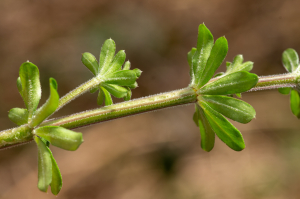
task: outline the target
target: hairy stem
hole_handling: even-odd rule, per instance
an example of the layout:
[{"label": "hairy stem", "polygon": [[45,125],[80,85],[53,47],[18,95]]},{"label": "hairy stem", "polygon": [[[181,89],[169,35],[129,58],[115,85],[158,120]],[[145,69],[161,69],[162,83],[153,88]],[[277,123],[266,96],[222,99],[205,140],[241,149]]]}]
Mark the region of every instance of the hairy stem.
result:
[{"label": "hairy stem", "polygon": [[[79,113],[64,117],[43,122],[40,126],[52,125],[53,126],[61,126],[70,129],[76,128],[96,123],[110,120],[127,116],[151,111],[174,106],[192,103],[196,102],[197,98],[196,92],[191,86],[183,89],[137,99],[112,105]],[[27,124],[19,127],[14,128],[0,132],[0,149],[14,146],[26,143],[33,139],[33,135]],[[256,86],[248,91],[254,91],[280,88],[285,87],[295,87],[297,84],[297,75],[293,74],[284,74],[280,75],[259,77],[259,80]],[[61,98],[59,108],[71,101],[71,100],[89,90],[99,83],[100,79],[93,78],[72,91],[65,96]],[[210,81],[216,81],[214,79]]]},{"label": "hairy stem", "polygon": [[57,111],[63,107],[65,105],[76,98],[88,91],[97,85],[101,82],[100,78],[96,77],[95,77],[84,83],[68,93],[60,99],[58,108],[55,110]]}]

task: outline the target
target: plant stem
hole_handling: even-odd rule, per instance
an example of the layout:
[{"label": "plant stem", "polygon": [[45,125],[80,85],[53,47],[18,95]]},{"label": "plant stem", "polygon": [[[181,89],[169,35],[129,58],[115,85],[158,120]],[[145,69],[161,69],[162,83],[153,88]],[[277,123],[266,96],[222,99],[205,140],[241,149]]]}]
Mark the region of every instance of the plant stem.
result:
[{"label": "plant stem", "polygon": [[53,126],[61,126],[65,128],[72,129],[91,124],[123,117],[136,114],[164,108],[169,107],[196,102],[197,98],[196,92],[190,87],[182,89],[155,95],[128,101],[96,109],[91,110],[61,118],[48,121],[42,124],[42,126],[50,125]]},{"label": "plant stem", "polygon": [[[112,105],[79,113],[64,117],[43,122],[40,126],[44,126],[48,125],[66,127],[64,128],[72,129],[96,123],[101,122],[136,114],[184,104],[195,103],[197,99],[196,91],[191,86],[183,89],[137,99]],[[0,149],[23,144],[32,140],[34,138],[28,125],[24,125],[19,127],[14,128],[0,132]],[[259,80],[256,86],[248,91],[254,91],[280,88],[285,87],[295,87],[297,84],[297,75],[293,74],[284,74],[280,75],[259,77]],[[76,97],[89,90],[99,83],[100,79],[93,78],[72,91],[65,96],[61,98],[59,108],[66,104]],[[216,81],[214,79],[210,81]]]},{"label": "plant stem", "polygon": [[58,108],[55,110],[57,111],[65,105],[76,98],[88,91],[92,88],[99,84],[101,81],[102,80],[98,77],[95,77],[93,78],[79,86],[73,90],[68,93],[60,99]]},{"label": "plant stem", "polygon": [[247,92],[249,92],[263,90],[274,89],[286,87],[296,87],[297,83],[297,75],[292,73],[287,73],[285,74],[276,75],[270,76],[263,76],[259,77],[259,80],[255,87],[254,87]]}]

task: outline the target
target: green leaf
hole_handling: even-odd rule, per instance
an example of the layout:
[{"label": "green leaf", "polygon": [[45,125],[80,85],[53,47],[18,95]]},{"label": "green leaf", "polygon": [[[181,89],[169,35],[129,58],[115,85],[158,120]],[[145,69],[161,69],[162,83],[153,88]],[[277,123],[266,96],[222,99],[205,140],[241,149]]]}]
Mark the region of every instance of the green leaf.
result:
[{"label": "green leaf", "polygon": [[105,99],[105,96],[103,90],[100,88],[102,87],[100,87],[97,99],[97,103],[100,107],[102,105]]},{"label": "green leaf", "polygon": [[242,94],[240,93],[236,93],[236,95],[238,98],[242,98]]},{"label": "green leaf", "polygon": [[102,88],[103,93],[105,97],[104,96],[105,102],[105,106],[108,106],[113,104],[113,102],[110,94],[104,87],[100,87],[101,90]]},{"label": "green leaf", "polygon": [[199,104],[203,109],[205,113],[206,118],[207,118],[210,125],[213,130],[222,141],[232,149],[236,151],[240,151],[244,149],[245,148],[245,144],[242,136],[240,132],[223,116],[219,113],[213,109],[205,102],[201,101]]},{"label": "green leaf", "polygon": [[119,70],[121,70],[122,66],[125,61],[126,57],[125,51],[123,50],[122,50],[118,52],[113,59],[109,67],[110,68],[105,69],[104,67],[100,72],[100,75],[105,76],[106,76],[106,74],[114,73],[115,72]]},{"label": "green leaf", "polygon": [[285,50],[282,55],[282,61],[284,66],[288,72],[292,72],[296,71],[299,67],[298,68],[299,64],[299,58],[297,53],[294,49],[288,48],[290,49]]},{"label": "green leaf", "polygon": [[192,68],[193,68],[191,76],[191,84],[194,85],[198,85],[199,82],[203,71],[204,70],[212,48],[214,42],[212,34],[204,24],[200,24],[198,30],[198,34],[197,49],[192,59]]},{"label": "green leaf", "polygon": [[198,89],[199,88],[206,84],[213,76],[215,72],[222,63],[226,56],[228,51],[228,43],[225,37],[220,37],[222,38],[217,39],[212,49],[206,65],[204,69],[202,74],[198,73],[195,75],[201,75],[199,82],[197,85]]},{"label": "green leaf", "polygon": [[138,86],[137,82],[132,83],[134,84],[128,85],[127,86],[128,88],[133,89],[137,88]]},{"label": "green leaf", "polygon": [[296,90],[292,90],[291,93],[290,100],[290,104],[292,112],[297,118],[300,118],[300,99],[299,94]]},{"label": "green leaf", "polygon": [[90,53],[86,52],[82,54],[82,56],[81,60],[84,65],[96,76],[98,73],[99,66],[97,61],[95,57]]},{"label": "green leaf", "polygon": [[140,69],[136,68],[135,69],[131,70],[135,72],[137,78],[139,78],[141,76],[142,72]]},{"label": "green leaf", "polygon": [[44,126],[38,128],[34,130],[34,134],[45,139],[51,143],[53,145],[66,150],[75,151],[80,146],[83,141],[82,137],[82,133],[78,133],[64,128],[63,127],[53,126]]},{"label": "green leaf", "polygon": [[130,62],[131,61],[126,61],[124,65],[123,70],[130,70],[131,65]]},{"label": "green leaf", "polygon": [[22,85],[20,77],[18,77],[17,82],[17,87],[20,94],[23,99],[23,92]]},{"label": "green leaf", "polygon": [[191,51],[188,52],[187,57],[188,63],[190,67],[191,69],[192,67],[192,61],[193,57],[195,54],[197,50],[196,48],[192,48]]},{"label": "green leaf", "polygon": [[96,87],[94,89],[93,87],[90,91],[90,93],[94,93],[100,88]]},{"label": "green leaf", "polygon": [[52,167],[51,152],[50,150],[40,138],[36,136],[34,136],[34,139],[37,145],[38,149],[38,187],[41,191],[46,192],[47,192],[48,187],[50,184],[52,180]]},{"label": "green leaf", "polygon": [[245,71],[242,71],[238,72],[232,73],[221,78],[215,81],[211,82],[207,84],[199,90],[197,92],[198,94],[213,95],[224,95],[240,93],[247,91],[256,85],[258,81],[258,76],[254,74]]},{"label": "green leaf", "polygon": [[192,48],[191,51],[188,52],[187,57],[188,63],[190,67],[190,74],[191,78],[195,78],[193,76],[193,72],[192,61],[193,57],[195,54],[197,50],[196,48]]},{"label": "green leaf", "polygon": [[52,154],[51,153],[52,167],[52,181],[50,185],[51,187],[51,191],[54,195],[58,195],[58,194],[60,191],[62,187],[62,177],[60,171],[56,162]]},{"label": "green leaf", "polygon": [[109,39],[105,41],[101,49],[99,61],[99,73],[103,74],[107,73],[106,72],[110,67],[112,61],[114,57],[116,48],[115,42],[111,39]]},{"label": "green leaf", "polygon": [[213,77],[217,77],[221,76],[225,74],[224,72],[220,72],[218,73]]},{"label": "green leaf", "polygon": [[285,87],[281,88],[278,88],[278,90],[281,94],[288,95],[290,93],[292,89],[289,87]]},{"label": "green leaf", "polygon": [[137,77],[135,72],[131,70],[120,70],[122,71],[115,72],[111,74],[108,74],[103,80],[103,82],[110,84],[116,84],[120,86],[127,86],[132,84],[136,81]]},{"label": "green leaf", "polygon": [[11,121],[20,126],[20,125],[27,124],[28,122],[28,113],[27,109],[18,108],[14,108],[10,110],[8,116]]},{"label": "green leaf", "polygon": [[204,100],[211,108],[225,116],[233,120],[244,124],[249,122],[254,118],[255,118],[256,113],[253,107],[247,103],[241,100],[236,99],[231,97],[216,95],[202,95],[204,96],[199,96],[198,99],[200,101]]},{"label": "green leaf", "polygon": [[127,91],[129,91],[125,88],[117,85],[111,84],[109,84],[103,83],[102,86],[103,87],[111,94],[117,98],[122,98],[126,96],[127,95]]},{"label": "green leaf", "polygon": [[46,119],[52,114],[54,113],[57,108],[59,104],[59,96],[57,90],[57,83],[55,79],[51,78],[49,79],[50,91],[50,95],[48,99],[44,105],[36,111],[36,113],[32,120],[30,124],[31,127],[34,127],[38,125]]},{"label": "green leaf", "polygon": [[125,101],[129,101],[131,99],[132,93],[130,89],[131,88],[127,88],[127,94],[124,98]]},{"label": "green leaf", "polygon": [[208,152],[212,150],[214,146],[215,140],[215,133],[211,127],[201,107],[198,107],[200,106],[196,104],[196,111],[198,119],[198,125],[197,125],[199,128],[201,136],[201,148],[204,150]]},{"label": "green leaf", "polygon": [[[198,126],[199,128],[199,119],[198,114],[196,110],[193,116],[193,120],[197,127]],[[195,108],[197,109],[197,107]],[[197,105],[196,104],[196,106],[197,106]]]},{"label": "green leaf", "polygon": [[37,108],[39,101],[41,97],[41,88],[39,78],[39,71],[37,67],[37,66],[32,63],[28,62],[26,62],[21,65],[19,72],[19,76],[20,76],[23,93],[23,99],[25,103],[26,107],[28,111],[29,119],[30,120]]},{"label": "green leaf", "polygon": [[237,55],[234,59],[232,65],[229,61],[227,64],[227,69],[226,74],[228,74],[240,71],[246,71],[248,72],[252,70],[253,66],[253,62],[250,61],[243,63],[242,64],[243,60],[243,56],[241,55]]}]

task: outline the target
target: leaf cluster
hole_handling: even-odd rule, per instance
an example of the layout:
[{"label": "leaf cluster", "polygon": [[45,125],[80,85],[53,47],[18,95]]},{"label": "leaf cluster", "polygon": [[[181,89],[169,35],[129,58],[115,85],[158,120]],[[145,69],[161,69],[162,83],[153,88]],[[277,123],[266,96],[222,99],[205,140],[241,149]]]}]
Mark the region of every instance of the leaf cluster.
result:
[{"label": "leaf cluster", "polygon": [[103,103],[107,106],[113,104],[111,96],[112,95],[117,98],[122,98],[126,101],[130,100],[132,95],[131,90],[137,87],[137,79],[141,74],[141,70],[137,69],[130,70],[130,62],[128,61],[124,64],[125,61],[126,55],[124,50],[119,51],[115,56],[116,47],[115,42],[111,39],[107,39],[104,43],[101,49],[99,63],[96,58],[92,54],[87,52],[82,54],[82,62],[101,82],[92,89],[91,90],[91,94],[99,90],[97,101],[98,105],[102,105]]},{"label": "leaf cluster", "polygon": [[243,56],[239,55],[235,57],[232,63],[227,62],[227,72],[216,74],[215,78],[211,79],[226,57],[228,50],[228,44],[225,37],[218,38],[215,42],[211,33],[203,23],[199,27],[197,48],[193,48],[188,54],[188,62],[190,66],[190,71],[191,81],[190,86],[196,90],[197,96],[196,111],[193,117],[194,121],[200,130],[201,136],[201,146],[204,151],[212,151],[215,141],[215,134],[226,144],[233,150],[239,151],[245,148],[244,141],[241,134],[224,116],[241,123],[249,123],[255,116],[255,111],[251,105],[241,100],[232,97],[233,94],[239,95],[255,86],[258,81],[257,75],[248,72],[254,67],[252,62],[243,62]]},{"label": "leaf cluster", "polygon": [[50,95],[47,101],[39,108],[37,108],[41,97],[41,89],[39,77],[39,71],[36,65],[30,62],[26,62],[21,65],[19,72],[19,77],[17,80],[17,86],[20,94],[23,99],[26,108],[14,108],[10,110],[8,115],[9,119],[18,125],[28,125],[33,135],[38,148],[38,188],[42,191],[46,192],[50,184],[51,190],[54,195],[58,194],[62,186],[62,177],[56,162],[50,150],[49,145],[51,144],[60,148],[73,151],[77,149],[83,141],[82,138],[82,134],[61,127],[51,126],[39,126],[40,124],[55,112],[59,104],[59,95],[57,91],[58,86],[54,78],[50,78],[49,82],[50,88]]},{"label": "leaf cluster", "polygon": [[[290,49],[285,50],[282,55],[282,61],[283,65],[288,72],[297,76],[299,76],[300,75],[300,71],[299,58],[298,54],[294,49],[288,48]],[[277,89],[282,94],[286,95],[290,94],[290,106],[293,114],[299,119],[300,119],[300,82],[298,79],[298,85],[294,88],[286,87]]]}]

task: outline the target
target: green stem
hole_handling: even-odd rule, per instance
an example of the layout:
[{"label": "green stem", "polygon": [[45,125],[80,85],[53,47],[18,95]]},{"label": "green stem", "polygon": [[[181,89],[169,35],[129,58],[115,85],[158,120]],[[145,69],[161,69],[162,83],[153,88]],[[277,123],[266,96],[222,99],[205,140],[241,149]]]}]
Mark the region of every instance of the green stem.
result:
[{"label": "green stem", "polygon": [[63,107],[65,105],[76,98],[88,91],[97,85],[100,84],[101,80],[100,78],[96,77],[95,77],[84,83],[75,89],[71,91],[64,96],[60,99],[58,108],[55,110],[57,111]]},{"label": "green stem", "polygon": [[263,90],[274,89],[286,87],[296,87],[297,83],[297,75],[292,73],[286,73],[288,74],[284,74],[269,76],[263,76],[259,77],[259,80],[255,87],[254,87],[247,92],[249,92]]},{"label": "green stem", "polygon": [[[41,126],[49,125],[60,126],[70,129],[76,128],[100,122],[114,119],[136,114],[174,106],[196,102],[197,98],[195,90],[191,86],[183,89],[146,97],[104,107],[64,117],[58,119],[54,119],[43,122]],[[27,124],[22,126],[0,132],[0,149],[1,149],[26,143],[33,139],[33,135]],[[259,80],[256,86],[248,91],[254,91],[270,89],[275,89],[285,87],[295,87],[297,84],[297,75],[293,74],[283,74],[281,75],[259,77]],[[99,83],[99,79],[94,78],[72,91],[65,96],[61,98],[59,108],[71,101],[71,100],[89,90]],[[216,80],[214,79],[210,81]]]},{"label": "green stem", "polygon": [[196,102],[197,98],[195,91],[192,88],[188,87],[183,89],[164,93],[160,94],[137,99],[129,101],[111,105],[88,111],[72,115],[58,119],[51,120],[46,122],[41,125],[43,126],[61,126],[65,128],[71,129],[80,127],[100,122],[114,119],[136,114],[164,108],[169,107]]}]

